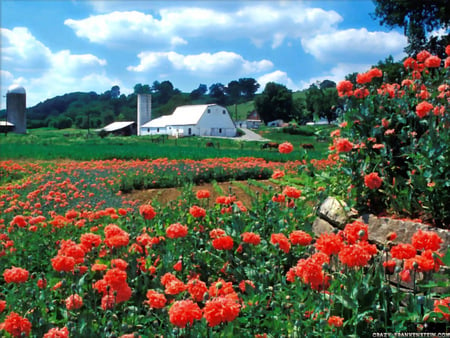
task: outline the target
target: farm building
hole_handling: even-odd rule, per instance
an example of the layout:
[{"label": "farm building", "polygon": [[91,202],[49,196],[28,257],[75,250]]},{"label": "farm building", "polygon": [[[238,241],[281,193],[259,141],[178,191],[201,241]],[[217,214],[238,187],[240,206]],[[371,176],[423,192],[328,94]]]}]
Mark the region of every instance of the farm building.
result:
[{"label": "farm building", "polygon": [[207,104],[203,105],[189,105],[177,107],[171,115],[165,115],[150,121],[142,125],[141,124],[140,135],[160,135],[164,134],[177,137],[190,136],[219,136],[232,137],[236,136],[236,127],[229,114],[226,108],[215,104]]},{"label": "farm building", "polygon": [[2,129],[11,130],[16,133],[25,134],[26,132],[26,92],[23,86],[17,85],[12,85],[7,89],[6,102],[6,111],[7,117],[6,122],[3,122]]},{"label": "farm building", "polygon": [[136,122],[132,121],[125,121],[123,122],[114,122],[100,129],[96,130],[98,132],[103,132],[109,134],[125,136],[136,135]]}]

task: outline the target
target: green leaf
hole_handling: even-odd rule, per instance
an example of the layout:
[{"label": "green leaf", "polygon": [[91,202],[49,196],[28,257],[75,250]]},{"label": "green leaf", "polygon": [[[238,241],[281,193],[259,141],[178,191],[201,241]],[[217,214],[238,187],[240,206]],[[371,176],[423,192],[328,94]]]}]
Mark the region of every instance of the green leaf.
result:
[{"label": "green leaf", "polygon": [[442,312],[446,314],[450,314],[450,310],[447,306],[443,305],[437,305],[437,306]]}]

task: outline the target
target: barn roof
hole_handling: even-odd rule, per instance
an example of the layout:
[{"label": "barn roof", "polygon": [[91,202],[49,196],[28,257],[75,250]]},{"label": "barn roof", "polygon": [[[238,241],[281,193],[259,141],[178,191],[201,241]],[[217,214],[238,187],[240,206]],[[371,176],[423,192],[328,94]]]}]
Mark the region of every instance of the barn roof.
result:
[{"label": "barn roof", "polygon": [[6,121],[0,121],[0,126],[14,126],[14,124],[10,122]]},{"label": "barn roof", "polygon": [[107,132],[111,132],[119,130],[129,126],[135,123],[134,121],[126,121],[122,122],[114,122],[100,129]]},{"label": "barn roof", "polygon": [[216,104],[205,104],[203,105],[190,105],[180,106],[176,108],[174,112],[170,115],[165,115],[150,121],[145,124],[141,126],[143,128],[158,127],[165,127],[169,125],[196,125],[206,110],[209,106],[213,106]]}]

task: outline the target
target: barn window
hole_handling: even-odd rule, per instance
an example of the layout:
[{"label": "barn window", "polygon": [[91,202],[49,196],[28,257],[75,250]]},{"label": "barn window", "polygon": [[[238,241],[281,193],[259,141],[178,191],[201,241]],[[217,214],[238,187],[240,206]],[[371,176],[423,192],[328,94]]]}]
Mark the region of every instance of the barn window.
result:
[{"label": "barn window", "polygon": [[222,133],[222,128],[219,128],[219,133]]},{"label": "barn window", "polygon": [[147,128],[147,132],[150,132],[150,128]]},{"label": "barn window", "polygon": [[157,128],[157,132],[159,133],[159,128]]},{"label": "barn window", "polygon": [[192,131],[191,128],[188,128],[188,135],[191,135]]},{"label": "barn window", "polygon": [[211,111],[209,108],[207,111],[208,114],[212,112]]},{"label": "barn window", "polygon": [[226,112],[227,111],[223,110],[223,114],[226,114]]}]

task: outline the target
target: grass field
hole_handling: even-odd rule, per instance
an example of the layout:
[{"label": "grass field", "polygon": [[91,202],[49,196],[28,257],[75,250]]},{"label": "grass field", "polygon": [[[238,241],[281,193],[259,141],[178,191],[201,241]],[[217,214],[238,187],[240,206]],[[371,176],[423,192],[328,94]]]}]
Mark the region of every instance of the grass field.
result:
[{"label": "grass field", "polygon": [[[286,141],[291,142],[294,146],[294,152],[283,156],[275,150],[261,149],[261,142],[251,142],[232,139],[195,137],[175,139],[166,139],[162,142],[156,143],[154,137],[148,136],[139,137],[135,136],[128,137],[112,136],[101,138],[95,133],[77,129],[68,129],[60,130],[45,128],[29,130],[26,135],[10,134],[6,135],[0,134],[0,159],[30,159],[43,160],[66,159],[78,160],[123,159],[146,159],[163,158],[176,159],[185,158],[198,160],[206,158],[227,157],[234,158],[252,156],[260,157],[270,161],[282,161],[299,159],[304,157],[320,159],[326,157],[328,142],[317,142],[316,133],[320,132],[328,135],[332,127],[328,126],[306,127],[304,135],[292,135],[284,133],[279,129],[265,128],[258,131],[266,138],[279,143]],[[304,143],[314,144],[314,148],[307,152],[299,146]],[[206,147],[208,142],[214,142],[214,148]]]}]

